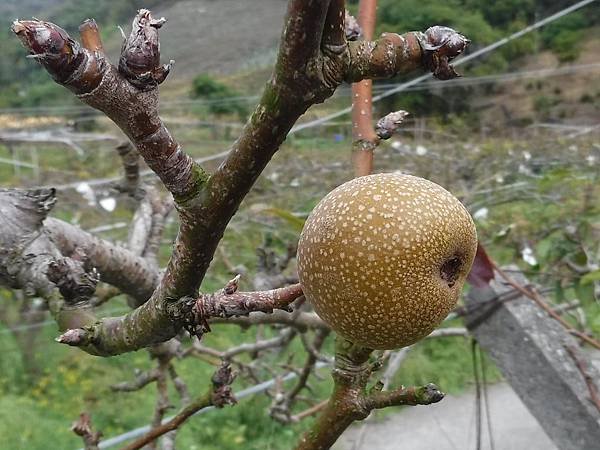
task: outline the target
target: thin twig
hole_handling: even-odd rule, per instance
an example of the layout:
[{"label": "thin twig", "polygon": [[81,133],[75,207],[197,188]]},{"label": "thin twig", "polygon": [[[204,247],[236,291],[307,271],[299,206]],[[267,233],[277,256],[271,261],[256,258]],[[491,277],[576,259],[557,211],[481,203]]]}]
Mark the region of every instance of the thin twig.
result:
[{"label": "thin twig", "polygon": [[309,417],[316,414],[324,408],[328,404],[328,398],[295,415],[291,416],[291,422],[299,422],[305,418]]},{"label": "thin twig", "polygon": [[600,350],[600,342],[584,333],[575,329],[556,312],[548,304],[535,290],[521,286],[511,278],[496,264],[492,262],[494,268],[505,280],[508,284],[521,293],[532,300],[541,308],[557,321],[571,334]]},{"label": "thin twig", "polygon": [[585,364],[577,355],[575,349],[568,345],[564,345],[565,348],[575,363],[577,367],[584,379],[588,388],[590,395],[590,400],[600,413],[600,395],[597,387],[593,378],[589,374],[586,368]]},{"label": "thin twig", "polygon": [[210,406],[221,407],[227,404],[232,404],[236,402],[230,387],[234,377],[228,364],[223,364],[212,377],[212,386],[207,393],[197,398],[181,410],[177,415],[167,422],[151,430],[146,434],[123,448],[122,450],[137,450],[152,442],[168,432],[175,430],[190,417],[198,411]]}]

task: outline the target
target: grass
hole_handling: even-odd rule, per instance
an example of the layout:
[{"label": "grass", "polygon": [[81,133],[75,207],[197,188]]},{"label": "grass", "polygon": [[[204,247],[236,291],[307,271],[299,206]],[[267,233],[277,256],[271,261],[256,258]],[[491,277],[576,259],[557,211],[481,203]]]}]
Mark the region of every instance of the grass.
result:
[{"label": "grass", "polygon": [[[475,209],[488,205],[489,217],[478,222],[480,237],[494,257],[502,264],[518,261],[532,279],[557,288],[551,296],[556,300],[581,299],[591,329],[600,334],[600,314],[591,294],[564,265],[564,257],[580,258],[578,246],[595,244],[600,213],[593,199],[600,194],[595,167],[586,163],[586,158],[595,152],[592,139],[577,141],[577,150],[565,151],[567,144],[559,140],[525,139],[514,141],[503,138],[469,141],[440,138],[422,143],[409,135],[402,137],[403,149],[395,150],[387,143],[378,150],[376,164],[378,171],[404,170],[442,183]],[[94,423],[108,438],[150,422],[156,393],[152,387],[130,394],[114,394],[108,386],[132,378],[136,369],[145,370],[153,365],[144,351],[106,359],[96,358],[52,342],[58,331],[53,324],[42,327],[35,341],[35,361],[41,372],[36,377],[25,371],[18,342],[13,335],[0,327],[0,435],[5,448],[36,450],[50,447],[63,449],[78,448],[82,443],[68,428],[82,410],[91,411]],[[256,249],[269,235],[281,250],[297,234],[293,227],[280,218],[265,211],[265,205],[297,213],[307,213],[326,192],[351,176],[348,138],[337,142],[323,130],[313,134],[292,137],[277,155],[235,217],[220,246],[235,264],[243,264],[252,275],[256,267]],[[268,416],[269,397],[258,395],[241,401],[238,405],[193,418],[178,434],[178,449],[289,449],[311,422],[282,426]],[[418,342],[394,379],[395,385],[434,382],[450,393],[459,393],[473,385],[470,340],[456,337]],[[120,171],[118,161],[105,149],[90,144],[84,158],[75,157],[72,152],[55,146],[45,146],[40,153],[41,179],[46,183],[118,175]],[[130,203],[119,200],[117,209],[111,214],[87,206],[78,193],[61,192],[53,215],[80,223],[84,228],[128,219],[133,214]],[[193,157],[224,149],[228,141],[213,142],[210,130],[181,127],[175,131]],[[177,362],[178,371],[195,395],[203,393],[214,367],[205,361],[189,358]],[[220,326],[205,337],[205,344],[220,349],[253,339],[255,330],[241,330],[233,326]],[[231,277],[218,253],[201,288],[206,291],[218,290]],[[2,185],[35,184],[25,170],[16,175],[10,166],[0,165]],[[332,387],[326,369],[322,380],[313,378],[314,398],[324,398]],[[530,267],[520,259],[524,242],[534,248],[539,265]],[[161,254],[163,264],[168,257],[177,224],[169,224]],[[486,189],[524,182],[525,189],[485,193]],[[125,241],[127,229],[105,232],[105,238]],[[566,234],[568,225],[576,226],[582,242],[572,242]],[[434,129],[460,136],[469,135],[461,126]],[[296,342],[287,354],[294,354],[299,365],[305,354]],[[2,304],[15,316],[17,308],[4,291]],[[502,377],[488,360],[488,380],[495,381]],[[267,360],[274,367],[284,361],[284,355],[270,354]],[[424,157],[415,154],[416,145],[426,145],[430,151]],[[117,299],[104,308],[125,307],[124,299]],[[519,164],[528,165],[535,173],[519,173]],[[237,391],[249,384],[239,379],[234,386]],[[0,147],[0,157],[10,157],[7,147]],[[263,380],[272,377],[267,371],[261,372]],[[532,155],[528,161],[522,155],[525,150]],[[331,352],[331,337],[326,346]]]}]

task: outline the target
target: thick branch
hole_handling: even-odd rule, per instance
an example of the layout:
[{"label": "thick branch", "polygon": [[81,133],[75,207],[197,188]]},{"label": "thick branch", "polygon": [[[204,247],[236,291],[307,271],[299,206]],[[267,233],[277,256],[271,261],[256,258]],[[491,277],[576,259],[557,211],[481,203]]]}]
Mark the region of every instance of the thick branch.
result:
[{"label": "thick branch", "polygon": [[[59,27],[51,23],[40,21],[16,21],[13,25],[13,30],[33,56],[41,63],[57,82],[70,89],[85,103],[103,112],[121,128],[144,158],[150,168],[156,172],[166,186],[175,196],[186,198],[195,194],[199,186],[206,180],[206,176],[171,136],[158,114],[158,76],[155,72],[163,69],[158,62],[159,58],[156,25],[148,11],[141,9],[134,21],[132,34],[124,44],[122,61],[118,70],[108,62],[101,53],[91,51],[80,45]],[[148,69],[137,79],[130,70],[133,65]],[[139,51],[139,44],[147,51]]]},{"label": "thick branch", "polygon": [[[432,27],[424,33],[412,32],[401,35],[394,33],[385,33],[378,39],[374,41],[357,41],[348,43],[349,58],[344,80],[348,82],[355,82],[365,79],[387,78],[423,67],[433,72],[435,76],[441,79],[448,79],[458,76],[449,64],[451,60],[463,52],[469,42],[466,38],[455,31],[445,27]],[[438,32],[442,28],[444,32]]]},{"label": "thick branch", "polygon": [[283,30],[276,71],[285,76],[293,75],[296,71],[304,69],[319,53],[327,11],[332,0],[315,0],[311,1],[299,0],[290,0]]},{"label": "thick branch", "polygon": [[87,310],[76,306],[89,300],[95,289],[99,274],[102,280],[144,301],[149,297],[158,280],[158,271],[142,258],[136,257],[126,250],[94,237],[78,228],[64,222],[46,217],[55,200],[54,190],[0,190],[0,228],[3,232],[0,236],[0,283],[10,287],[23,289],[29,296],[38,296],[45,299],[61,330],[93,324],[97,319]]},{"label": "thick branch", "polygon": [[[87,273],[81,262],[65,258],[50,239],[45,235],[42,223],[55,202],[55,190],[38,190],[0,189],[0,230],[0,283],[11,288],[21,289],[29,296],[38,296],[46,300],[50,310],[61,329],[83,326],[93,321],[94,317],[86,311],[78,308],[72,308],[73,304],[92,294],[97,280],[95,276],[88,278]],[[66,266],[71,267],[77,273],[69,274],[62,270]],[[61,291],[68,296],[64,299]]]},{"label": "thick branch", "polygon": [[336,352],[335,367],[332,373],[334,384],[333,392],[327,405],[311,429],[305,434],[295,450],[325,450],[330,448],[344,431],[355,421],[365,419],[373,409],[396,405],[407,405],[428,404],[440,401],[444,395],[432,384],[420,387],[404,388],[388,392],[376,392],[368,395],[366,387],[373,367],[368,362],[371,351],[339,338],[336,342]]},{"label": "thick branch", "polygon": [[[158,267],[157,255],[159,250],[167,218],[174,206],[172,198],[162,199],[156,189],[150,187],[145,189],[144,197],[141,200],[131,221],[128,237],[128,249],[136,255],[142,257],[149,262],[152,267]],[[136,307],[145,302],[145,300],[136,299]]]},{"label": "thick branch", "polygon": [[345,0],[330,0],[329,8],[328,8],[325,22],[323,30],[322,46],[329,51],[338,52],[343,52],[346,42],[346,27],[345,23],[346,17]]},{"label": "thick branch", "polygon": [[189,314],[184,315],[181,319],[187,331],[200,338],[204,332],[211,331],[207,320],[212,317],[227,318],[241,316],[246,316],[253,312],[271,313],[277,309],[290,311],[290,304],[303,294],[300,284],[293,285],[268,291],[248,292],[237,292],[239,277],[235,277],[222,291],[212,294],[205,294],[192,301],[192,305]]}]

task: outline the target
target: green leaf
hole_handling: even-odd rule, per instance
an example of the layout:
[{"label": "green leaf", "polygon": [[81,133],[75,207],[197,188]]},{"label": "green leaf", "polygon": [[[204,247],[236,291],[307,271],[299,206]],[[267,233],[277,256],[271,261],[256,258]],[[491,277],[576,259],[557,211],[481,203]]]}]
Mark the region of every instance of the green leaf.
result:
[{"label": "green leaf", "polygon": [[555,242],[553,238],[547,238],[540,241],[536,246],[536,250],[535,252],[540,260],[544,262],[548,262],[547,261],[552,252],[555,247]]},{"label": "green leaf", "polygon": [[560,303],[560,302],[564,302],[566,298],[565,291],[560,280],[556,280],[554,283],[554,288],[555,300]]},{"label": "green leaf", "polygon": [[580,282],[581,285],[587,285],[592,283],[596,281],[600,281],[600,270],[597,270],[590,272],[581,277]]},{"label": "green leaf", "polygon": [[575,291],[577,296],[581,302],[588,302],[594,300],[594,290],[590,283],[583,284],[581,278],[580,281],[575,287]]},{"label": "green leaf", "polygon": [[301,232],[304,226],[305,219],[297,216],[292,213],[292,212],[278,208],[268,208],[263,211],[278,217],[282,219],[290,225],[294,230],[294,231]]}]

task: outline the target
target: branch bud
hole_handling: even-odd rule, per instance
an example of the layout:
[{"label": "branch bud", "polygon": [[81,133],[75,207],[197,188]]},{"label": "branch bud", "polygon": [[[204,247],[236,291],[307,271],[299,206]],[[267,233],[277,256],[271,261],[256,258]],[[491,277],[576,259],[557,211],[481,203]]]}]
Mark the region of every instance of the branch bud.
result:
[{"label": "branch bud", "polygon": [[405,118],[409,113],[403,110],[399,110],[388,114],[382,118],[378,120],[378,121],[375,127],[375,131],[377,135],[380,139],[389,139],[398,129],[403,122]]},{"label": "branch bud", "polygon": [[80,50],[80,45],[69,36],[67,32],[60,27],[52,23],[37,20],[25,21],[17,21],[13,22],[11,29],[21,41],[25,48],[29,50],[31,58],[34,58],[44,66],[57,82],[61,83],[68,79],[83,56]]},{"label": "branch bud", "polygon": [[448,63],[461,54],[462,54],[470,42],[467,38],[451,28],[442,26],[433,26],[426,30],[421,36],[420,43],[424,53],[425,65],[428,69],[432,71],[435,77],[442,80],[452,79],[460,76],[450,64]]},{"label": "branch bud", "polygon": [[232,405],[237,403],[237,400],[234,395],[231,386],[236,376],[228,362],[223,362],[219,369],[214,373],[211,381],[213,385],[212,398],[211,400],[213,405],[218,408],[222,408],[226,405]]},{"label": "branch bud", "polygon": [[347,41],[355,41],[359,39],[362,35],[362,30],[356,18],[350,14],[347,9],[345,12],[345,33]]},{"label": "branch bud", "polygon": [[86,331],[82,329],[70,329],[55,339],[58,343],[79,347],[85,345],[87,341],[88,336]]},{"label": "branch bud", "polygon": [[158,31],[167,20],[163,18],[154,19],[149,10],[140,9],[134,19],[129,37],[124,40],[119,61],[119,72],[135,86],[144,90],[153,88],[164,81],[172,66],[173,61],[166,65],[160,65],[160,47]]},{"label": "branch bud", "polygon": [[100,278],[98,273],[89,260],[83,251],[79,249],[70,257],[60,258],[49,262],[46,274],[49,280],[56,285],[65,300],[69,306],[81,306],[89,301],[93,295]]}]

